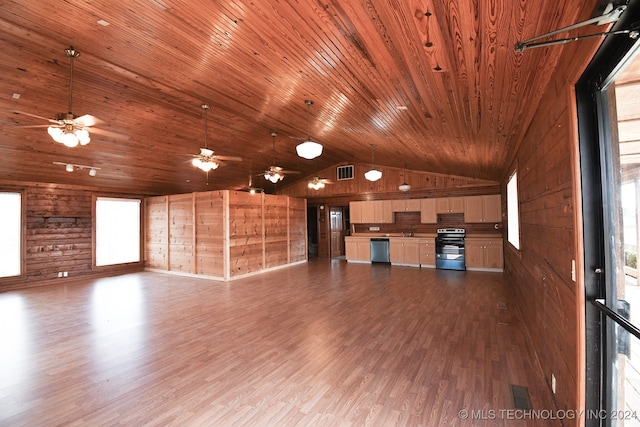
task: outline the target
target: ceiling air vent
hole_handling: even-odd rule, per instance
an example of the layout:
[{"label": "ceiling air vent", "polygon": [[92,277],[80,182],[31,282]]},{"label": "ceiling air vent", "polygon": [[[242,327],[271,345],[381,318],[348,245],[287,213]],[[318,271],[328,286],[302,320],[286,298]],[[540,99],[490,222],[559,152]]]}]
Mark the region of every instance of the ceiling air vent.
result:
[{"label": "ceiling air vent", "polygon": [[349,165],[345,166],[338,166],[337,169],[337,180],[347,180],[354,179],[354,166],[352,165]]}]

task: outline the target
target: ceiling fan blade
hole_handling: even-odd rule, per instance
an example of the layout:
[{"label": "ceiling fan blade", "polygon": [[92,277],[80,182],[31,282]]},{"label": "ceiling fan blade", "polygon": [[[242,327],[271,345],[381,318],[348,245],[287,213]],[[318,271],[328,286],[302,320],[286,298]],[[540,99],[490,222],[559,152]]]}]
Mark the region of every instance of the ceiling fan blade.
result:
[{"label": "ceiling fan blade", "polygon": [[16,114],[24,115],[36,118],[47,121],[51,123],[59,124],[61,123],[57,120],[52,119],[37,115],[21,111],[15,110],[14,109],[13,113]]},{"label": "ceiling fan blade", "polygon": [[90,134],[91,133],[107,137],[110,137],[116,139],[123,139],[128,140],[129,136],[127,135],[99,128],[95,128],[93,126],[90,130]]},{"label": "ceiling fan blade", "polygon": [[286,174],[299,174],[302,172],[298,171],[284,170],[279,170],[279,172]]},{"label": "ceiling fan blade", "polygon": [[95,126],[95,125],[103,123],[101,120],[93,116],[87,114],[82,116],[81,116],[74,119],[74,122],[80,126],[87,127]]},{"label": "ceiling fan blade", "polygon": [[224,161],[242,161],[242,158],[240,157],[233,156],[215,155],[214,157],[217,159]]},{"label": "ceiling fan blade", "polygon": [[26,125],[22,126],[22,125],[16,127],[21,128],[47,128],[52,125],[48,124],[45,124],[47,125]]}]

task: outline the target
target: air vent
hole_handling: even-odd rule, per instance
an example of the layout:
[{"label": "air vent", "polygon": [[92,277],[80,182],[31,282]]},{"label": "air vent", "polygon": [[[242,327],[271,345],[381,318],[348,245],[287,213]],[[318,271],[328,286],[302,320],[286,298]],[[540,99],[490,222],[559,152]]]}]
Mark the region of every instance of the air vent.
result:
[{"label": "air vent", "polygon": [[354,179],[354,166],[352,165],[349,165],[345,166],[341,166],[337,167],[337,180],[347,180]]}]

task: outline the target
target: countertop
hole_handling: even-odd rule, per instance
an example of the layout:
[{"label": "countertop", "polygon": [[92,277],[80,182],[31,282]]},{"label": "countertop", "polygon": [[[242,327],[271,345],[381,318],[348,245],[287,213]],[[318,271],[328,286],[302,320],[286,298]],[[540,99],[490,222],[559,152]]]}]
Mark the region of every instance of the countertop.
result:
[{"label": "countertop", "polygon": [[[422,238],[434,238],[438,235],[435,233],[415,233],[414,236],[403,236],[402,233],[355,233],[350,236],[345,237],[354,237],[377,238],[391,237]],[[468,234],[464,237],[469,238],[501,238],[503,237],[501,233],[480,233],[476,234],[474,233],[472,234]]]}]

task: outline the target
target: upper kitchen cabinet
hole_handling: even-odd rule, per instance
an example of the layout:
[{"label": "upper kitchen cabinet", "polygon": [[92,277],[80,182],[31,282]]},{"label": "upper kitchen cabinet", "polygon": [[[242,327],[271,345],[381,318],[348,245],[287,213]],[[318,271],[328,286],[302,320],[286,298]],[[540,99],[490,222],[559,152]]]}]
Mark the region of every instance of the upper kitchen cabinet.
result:
[{"label": "upper kitchen cabinet", "polygon": [[392,201],[392,212],[421,212],[421,199],[396,199]]},{"label": "upper kitchen cabinet", "polygon": [[501,197],[498,193],[494,195],[470,196],[464,197],[464,223],[496,223],[502,221],[501,204]]},{"label": "upper kitchen cabinet", "polygon": [[372,202],[368,202],[373,204],[374,218],[374,223],[379,224],[392,223],[394,222],[392,206],[392,200],[377,200]]},{"label": "upper kitchen cabinet", "polygon": [[437,223],[436,199],[430,198],[426,199],[420,199],[421,205],[421,210],[420,208],[421,216],[421,223],[430,223],[434,224]]},{"label": "upper kitchen cabinet", "polygon": [[360,223],[369,224],[376,224],[393,223],[393,218],[392,205],[390,200],[378,200],[376,201],[358,201],[350,202],[349,207],[350,222],[354,224]]},{"label": "upper kitchen cabinet", "polygon": [[465,210],[465,197],[447,197],[443,198],[436,198],[436,213],[440,214],[453,213],[463,213]]}]

